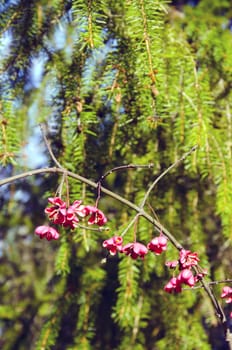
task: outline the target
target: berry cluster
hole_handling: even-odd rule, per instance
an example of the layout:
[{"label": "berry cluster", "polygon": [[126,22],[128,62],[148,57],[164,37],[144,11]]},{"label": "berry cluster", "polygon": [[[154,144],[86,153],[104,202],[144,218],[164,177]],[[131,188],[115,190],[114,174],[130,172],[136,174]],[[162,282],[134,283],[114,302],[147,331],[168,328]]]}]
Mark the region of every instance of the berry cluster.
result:
[{"label": "berry cluster", "polygon": [[232,288],[228,286],[224,286],[226,287],[223,287],[222,291],[221,298],[226,299],[226,303],[232,303]]},{"label": "berry cluster", "polygon": [[[48,198],[49,206],[45,208],[45,212],[48,216],[49,220],[54,224],[73,229],[77,227],[80,220],[86,218],[88,226],[95,224],[99,226],[102,226],[106,224],[107,220],[103,212],[95,206],[87,205],[83,205],[81,200],[75,200],[70,206],[58,196],[53,198]],[[179,259],[177,260],[166,262],[166,266],[172,269],[178,268],[179,272],[178,276],[172,277],[169,282],[165,285],[164,290],[169,293],[181,293],[183,285],[187,285],[192,288],[198,281],[202,279],[207,272],[200,269],[198,265],[199,260],[198,253],[183,249],[181,249],[179,253]],[[103,242],[103,247],[107,249],[111,255],[115,255],[117,252],[122,253],[134,259],[139,258],[144,259],[145,255],[150,251],[158,255],[167,250],[167,239],[161,232],[160,235],[154,238],[145,246],[144,244],[137,242],[128,243],[123,245],[123,236],[114,236],[108,239]],[[46,238],[48,241],[53,240],[58,240],[60,235],[56,228],[49,226],[44,225],[36,227],[35,234],[38,235],[41,239]],[[232,303],[232,287],[225,286],[222,290],[221,297],[222,298],[226,299],[226,303]],[[197,266],[197,270],[192,268]],[[232,312],[230,316],[232,318]]]},{"label": "berry cluster", "polygon": [[[97,207],[88,205],[87,206],[81,205],[82,201],[78,200],[74,201],[72,205],[67,206],[66,202],[65,202],[59,197],[55,197],[53,198],[48,198],[48,202],[52,205],[45,209],[45,213],[47,214],[50,221],[54,224],[63,226],[71,229],[75,229],[78,225],[80,218],[84,218],[88,217],[87,224],[91,225],[95,224],[99,226],[103,226],[107,221],[105,215]],[[48,226],[40,226],[35,229],[35,234],[39,235],[41,239],[45,238],[48,240],[57,240],[59,237],[59,233],[55,228]]]},{"label": "berry cluster", "polygon": [[206,271],[202,271],[201,273],[194,274],[193,270],[192,272],[192,267],[197,266],[199,261],[198,253],[194,252],[194,253],[188,250],[182,249],[181,249],[179,253],[179,259],[174,261],[167,262],[166,265],[167,266],[172,269],[177,267],[178,266],[180,272],[179,273],[177,277],[172,277],[170,281],[168,282],[164,288],[165,291],[169,293],[180,293],[182,290],[182,285],[184,284],[190,286],[188,287],[193,287],[206,273]]},{"label": "berry cluster", "polygon": [[167,249],[167,239],[161,232],[160,236],[156,237],[149,243],[148,243],[146,247],[144,244],[138,242],[128,243],[124,246],[123,245],[123,238],[120,236],[115,236],[108,239],[103,242],[103,247],[107,249],[110,253],[111,255],[115,255],[117,252],[124,253],[127,255],[131,256],[132,259],[136,259],[139,257],[143,259],[146,254],[147,254],[149,250],[153,252],[157,255],[161,254],[161,253]]},{"label": "berry cluster", "polygon": [[[227,304],[232,303],[232,288],[228,286],[224,286],[222,290],[221,297],[222,298],[227,300],[225,300]],[[230,312],[230,317],[232,320],[232,312]]]},{"label": "berry cluster", "polygon": [[[182,285],[185,284],[192,287],[207,273],[203,271],[194,275],[192,271],[192,267],[197,265],[199,261],[198,255],[195,251],[193,254],[190,250],[181,249],[178,260],[174,261],[167,262],[166,265],[170,268],[176,268],[178,265],[180,272],[177,277],[172,277],[171,279],[164,288],[165,291],[169,293],[180,293],[182,290]],[[153,252],[157,255],[159,255],[167,249],[167,239],[162,233],[157,237],[153,238],[146,246],[140,243],[136,242],[127,244],[123,247],[123,238],[120,236],[115,236],[108,239],[103,242],[103,247],[109,251],[111,255],[115,255],[118,252],[131,256],[132,259],[136,259],[139,257],[143,259],[149,250]]]}]

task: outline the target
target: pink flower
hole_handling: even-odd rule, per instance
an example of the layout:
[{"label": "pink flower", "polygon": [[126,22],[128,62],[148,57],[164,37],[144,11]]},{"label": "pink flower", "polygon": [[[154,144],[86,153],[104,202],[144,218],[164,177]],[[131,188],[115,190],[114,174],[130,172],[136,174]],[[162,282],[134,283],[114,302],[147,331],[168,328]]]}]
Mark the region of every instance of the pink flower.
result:
[{"label": "pink flower", "polygon": [[64,227],[69,227],[72,229],[73,229],[78,226],[77,225],[79,221],[77,214],[83,217],[84,215],[81,208],[85,206],[79,205],[83,202],[81,200],[77,200],[71,205],[70,205],[66,211],[66,214],[65,221],[63,224]]},{"label": "pink flower", "polygon": [[72,229],[74,229],[78,226],[79,220],[76,216],[73,216],[71,219],[70,216],[67,215],[64,223],[63,224],[64,227],[68,227]]},{"label": "pink flower", "polygon": [[148,243],[147,248],[152,251],[157,255],[159,255],[164,251],[166,251],[167,247],[167,238],[161,234],[160,235],[160,236],[154,238]]},{"label": "pink flower", "polygon": [[72,205],[68,208],[70,209],[71,208],[75,214],[76,214],[81,217],[84,217],[88,215],[89,213],[89,211],[86,206],[80,204],[83,202],[81,200],[77,200],[75,201],[74,201]]},{"label": "pink flower", "polygon": [[182,283],[186,284],[191,287],[193,287],[195,284],[196,283],[195,278],[191,270],[189,269],[185,269],[181,271],[177,278],[178,281],[182,284]]},{"label": "pink flower", "polygon": [[122,250],[122,246],[123,238],[120,236],[115,236],[108,239],[103,242],[103,247],[109,250],[109,251],[111,255],[115,255],[117,251],[121,251]]},{"label": "pink flower", "polygon": [[90,215],[88,222],[89,225],[96,224],[99,226],[103,226],[107,221],[107,219],[102,211],[97,208],[98,207],[92,206],[86,206],[86,207],[82,209],[85,210],[86,215]]},{"label": "pink flower", "polygon": [[35,234],[41,237],[39,238],[41,239],[45,238],[49,241],[53,239],[55,240],[59,239],[59,233],[53,228],[48,226],[44,226],[38,226],[35,230]]},{"label": "pink flower", "polygon": [[169,267],[170,268],[175,268],[179,263],[179,261],[177,260],[173,260],[175,261],[170,261],[165,263],[165,265]]},{"label": "pink flower", "polygon": [[131,259],[136,259],[139,257],[141,257],[143,260],[144,256],[148,253],[148,250],[145,245],[142,244],[137,242],[133,242],[135,243],[129,243],[125,245],[122,249],[122,252],[126,254],[127,255],[129,255],[133,258]]},{"label": "pink flower", "polygon": [[69,219],[73,218],[71,217],[78,213],[78,210],[81,205],[82,201],[81,200],[77,200],[75,201],[74,201],[72,205],[69,206],[67,210],[66,217],[70,216],[69,217]]},{"label": "pink flower", "polygon": [[48,214],[49,219],[53,221],[56,224],[64,224],[64,223],[66,219],[66,203],[59,197],[56,197],[52,198],[48,198],[48,202],[54,205],[50,207],[48,207],[45,209],[45,213]]},{"label": "pink flower", "polygon": [[78,200],[74,201],[72,205],[70,205],[67,209],[66,203],[59,197],[53,197],[55,198],[50,198],[48,199],[49,203],[53,204],[53,206],[45,208],[45,213],[48,214],[50,220],[52,220],[55,224],[59,224],[64,226],[65,227],[69,227],[73,229],[78,226],[77,225],[79,221],[79,220],[78,216],[83,217],[87,215],[89,215],[90,211],[83,205],[81,205],[82,201]]},{"label": "pink flower", "polygon": [[192,253],[191,251],[183,249],[181,249],[179,255],[180,270],[181,269],[190,268],[197,265],[200,259],[198,258],[198,254],[196,252]]},{"label": "pink flower", "polygon": [[202,280],[202,279],[206,274],[207,276],[207,270],[205,269],[200,272],[198,272],[194,278],[195,278],[195,283],[201,280]]},{"label": "pink flower", "polygon": [[232,301],[232,288],[228,286],[224,286],[226,287],[223,287],[221,295],[221,298],[226,298],[226,303],[231,303]]},{"label": "pink flower", "polygon": [[173,277],[166,285],[164,288],[165,291],[169,293],[180,293],[182,290],[181,286],[181,282],[175,277]]}]

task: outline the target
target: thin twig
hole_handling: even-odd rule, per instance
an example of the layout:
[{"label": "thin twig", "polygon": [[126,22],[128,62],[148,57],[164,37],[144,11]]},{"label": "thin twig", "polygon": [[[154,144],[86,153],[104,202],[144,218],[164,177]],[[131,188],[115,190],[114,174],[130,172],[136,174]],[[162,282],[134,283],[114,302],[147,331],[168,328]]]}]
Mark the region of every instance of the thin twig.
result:
[{"label": "thin twig", "polygon": [[[209,285],[215,285],[228,283],[232,283],[232,279],[224,279],[226,280],[214,281],[210,281],[206,283]],[[183,288],[183,290],[186,290],[199,289],[203,288],[203,286],[194,286],[190,288]]]},{"label": "thin twig", "polygon": [[134,216],[134,217],[123,231],[120,235],[122,238],[126,233],[133,225],[137,219],[138,218],[138,214]]},{"label": "thin twig", "polygon": [[149,168],[147,169],[153,168],[154,164],[150,163],[152,164],[144,165],[138,165],[132,164],[121,166],[116,167],[111,169],[101,176],[97,183],[97,197],[95,206],[97,207],[100,199],[101,193],[101,189],[103,180],[109,175],[113,173],[113,172],[120,171],[127,169],[128,169],[147,168]]},{"label": "thin twig", "polygon": [[66,204],[68,208],[70,204],[69,192],[69,188],[68,177],[66,173],[65,172],[65,177],[66,191]]},{"label": "thin twig", "polygon": [[197,147],[196,145],[193,147],[179,159],[176,161],[171,165],[163,172],[162,172],[160,176],[158,176],[149,188],[145,195],[143,200],[140,206],[140,208],[143,208],[151,192],[159,181],[170,171],[175,167],[178,165],[186,158],[197,149]]},{"label": "thin twig", "polygon": [[[139,215],[142,215],[145,204],[151,192],[154,188],[155,186],[167,173],[181,162],[189,155],[194,151],[196,150],[197,146],[193,146],[192,149],[185,154],[179,159],[170,166],[157,178],[155,180],[149,188],[144,197],[140,206],[140,211],[132,220],[126,228],[121,235],[122,236],[125,234],[137,219]],[[102,179],[109,174],[107,173],[104,175],[103,175]],[[155,215],[155,214],[152,208],[151,207],[154,217]],[[156,221],[159,222],[157,216],[156,217]],[[110,170],[109,173],[111,173]],[[182,248],[177,248],[180,249]]]},{"label": "thin twig", "polygon": [[[215,309],[217,317],[219,318],[222,323],[225,328],[226,326],[226,317],[222,308],[214,294],[213,290],[210,287],[209,282],[208,284],[204,278],[203,277],[200,281],[201,284],[211,300],[212,303]],[[193,268],[196,274],[200,273],[197,266],[193,266]]]},{"label": "thin twig", "polygon": [[63,168],[62,166],[56,158],[52,150],[50,143],[47,138],[46,135],[46,130],[44,124],[40,124],[40,127],[43,137],[45,143],[49,153],[52,159],[56,165],[57,167],[62,168]]},{"label": "thin twig", "polygon": [[86,226],[79,224],[78,223],[77,227],[80,228],[91,231],[100,232],[105,231],[109,231],[109,227],[101,227],[95,228],[87,226]]},{"label": "thin twig", "polygon": [[155,164],[151,163],[147,165],[141,165],[131,164],[120,166],[113,168],[108,171],[103,175],[101,177],[98,181],[102,182],[107,176],[114,172],[127,169],[132,169],[143,168],[147,168],[149,169],[154,167],[154,165]]},{"label": "thin twig", "polygon": [[58,193],[58,197],[60,197],[61,199],[62,195],[62,192],[65,179],[65,173],[63,173],[61,181],[56,192],[56,196]]}]

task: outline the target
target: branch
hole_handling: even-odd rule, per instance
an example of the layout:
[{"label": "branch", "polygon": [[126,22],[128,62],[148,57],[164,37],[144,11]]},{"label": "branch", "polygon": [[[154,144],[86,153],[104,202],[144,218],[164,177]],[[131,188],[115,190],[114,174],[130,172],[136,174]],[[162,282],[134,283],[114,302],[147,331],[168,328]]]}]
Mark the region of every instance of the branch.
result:
[{"label": "branch", "polygon": [[[212,281],[207,282],[208,285],[215,285],[219,284],[232,283],[232,279],[224,279],[226,280]],[[203,288],[203,286],[194,286],[190,288],[183,288],[183,290],[190,290]]]},{"label": "branch", "polygon": [[[138,206],[117,194],[101,186],[101,191],[137,212],[141,216],[148,220],[149,222],[153,224],[155,229],[159,232],[162,231],[169,239],[174,246],[179,250],[183,248],[181,245],[169,231],[160,224],[160,223]],[[94,188],[98,188],[98,184],[84,177],[69,171],[63,168],[52,167],[50,168],[44,168],[33,170],[4,179],[0,181],[0,186],[31,176],[40,174],[45,173],[56,173],[65,174],[68,176],[88,185]]]},{"label": "branch", "polygon": [[[145,212],[141,206],[138,206],[117,194],[103,187],[100,188],[102,192],[117,200],[123,204],[134,210],[141,216],[151,223],[158,232],[162,231],[162,232],[178,250],[183,249],[182,245],[178,242],[172,234],[155,219],[151,216]],[[4,179],[0,181],[0,186],[31,176],[40,174],[45,173],[54,173],[65,174],[68,176],[86,184],[94,188],[98,188],[99,184],[92,181],[86,178],[62,168],[51,167],[53,168],[45,168],[33,170]],[[202,285],[209,297],[216,311],[218,317],[222,323],[224,327],[226,338],[231,347],[231,335],[229,330],[226,324],[226,318],[224,313],[220,305],[214,295],[208,284],[202,279],[201,281]],[[145,201],[151,191],[154,187],[157,182],[169,171],[184,158],[189,154],[189,152],[180,159],[172,165],[155,180],[152,185],[148,191],[146,196]],[[190,151],[191,153],[194,149],[195,151],[195,147]]]}]

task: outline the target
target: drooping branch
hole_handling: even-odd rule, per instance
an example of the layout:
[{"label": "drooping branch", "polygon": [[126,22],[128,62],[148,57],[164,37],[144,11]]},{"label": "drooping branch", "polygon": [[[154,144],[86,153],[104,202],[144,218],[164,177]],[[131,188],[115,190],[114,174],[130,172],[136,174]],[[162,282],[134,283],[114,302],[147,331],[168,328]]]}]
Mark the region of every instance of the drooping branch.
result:
[{"label": "drooping branch", "polygon": [[[179,250],[183,248],[182,246],[169,231],[165,228],[155,219],[138,206],[130,201],[115,193],[102,186],[101,187],[101,191],[106,194],[120,202],[130,208],[134,210],[151,223],[158,232],[162,231],[169,239],[175,247]],[[93,188],[98,188],[98,184],[80,175],[74,173],[63,168],[52,167],[50,168],[44,168],[33,170],[4,179],[0,181],[0,186],[31,176],[40,174],[45,173],[52,173],[65,174],[68,176],[88,185]]]},{"label": "drooping branch", "polygon": [[[153,225],[156,231],[161,232],[166,236],[175,247],[175,248],[179,250],[183,249],[182,245],[178,242],[172,234],[154,218],[150,215],[144,211],[143,207],[151,191],[160,179],[169,171],[189,154],[194,151],[197,147],[194,147],[179,160],[172,165],[155,180],[148,190],[143,200],[142,204],[138,206],[130,201],[115,193],[102,186],[101,186],[100,190],[104,193],[117,200],[123,204],[137,212],[138,215],[143,217]],[[50,168],[44,168],[33,170],[4,179],[0,181],[0,186],[2,186],[27,177],[44,173],[53,173],[62,174],[70,177],[86,184],[95,189],[99,189],[99,183],[100,182],[96,183],[80,175],[74,173],[63,168],[52,167]],[[226,318],[222,308],[213,293],[208,283],[202,278],[201,282],[204,289],[210,298],[214,308],[217,316],[223,325],[225,332],[227,342],[231,345],[231,334],[227,326],[226,322]]]}]

